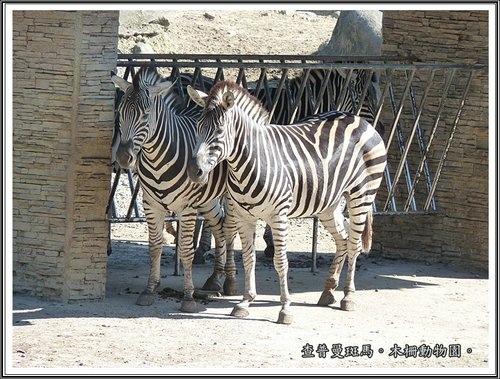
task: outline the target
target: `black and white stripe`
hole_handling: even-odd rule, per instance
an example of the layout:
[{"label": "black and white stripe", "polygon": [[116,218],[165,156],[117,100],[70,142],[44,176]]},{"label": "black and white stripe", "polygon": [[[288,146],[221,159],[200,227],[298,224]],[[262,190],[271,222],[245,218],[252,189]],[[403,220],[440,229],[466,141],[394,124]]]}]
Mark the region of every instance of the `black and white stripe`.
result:
[{"label": "black and white stripe", "polygon": [[[257,219],[261,218],[270,225],[274,237],[275,249],[274,264],[280,278],[282,308],[278,319],[280,323],[291,323],[290,302],[287,281],[288,262],[286,255],[289,218],[317,216],[334,237],[337,249],[319,304],[326,305],[334,301],[333,296],[345,258],[348,257],[348,273],[341,308],[347,310],[353,307],[351,295],[355,291],[354,276],[356,258],[362,250],[369,251],[371,244],[371,220],[372,204],[381,182],[386,162],[385,146],[379,134],[365,119],[346,112],[335,111],[310,117],[302,122],[290,125],[267,124],[268,114],[258,100],[241,87],[229,82],[220,82],[215,85],[208,95],[189,91],[194,100],[205,107],[198,123],[198,137],[192,161],[188,164],[188,174],[193,181],[203,183],[218,164],[228,161],[228,208],[226,217],[228,225],[239,225],[245,269],[245,293],[242,302],[232,311],[235,316],[248,315],[248,306],[255,297],[255,255],[254,236]],[[346,199],[349,212],[349,222],[346,222],[339,206],[343,195]]]},{"label": "black and white stripe", "polygon": [[[214,272],[203,288],[220,290],[220,280],[224,274],[226,243],[222,227],[223,223],[223,216],[218,197],[226,191],[226,181],[227,173],[226,164],[222,164],[215,168],[203,185],[193,183],[188,179],[186,171],[188,159],[192,156],[195,140],[195,125],[200,113],[199,109],[184,106],[177,95],[172,91],[172,82],[164,81],[155,68],[143,67],[134,75],[132,84],[117,76],[112,76],[113,82],[125,92],[118,106],[120,140],[116,153],[116,160],[123,169],[135,169],[143,190],[143,201],[145,214],[148,225],[151,269],[147,287],[138,298],[137,303],[143,305],[151,304],[160,281],[160,258],[163,246],[162,228],[166,213],[172,211],[179,217],[180,225],[178,236],[179,253],[184,269],[184,298],[181,309],[185,311],[194,311],[196,306],[192,296],[194,289],[192,278],[193,242],[193,235],[198,210],[203,215],[210,225],[216,241]],[[227,259],[233,261],[226,264],[226,279],[225,288],[231,288],[234,281],[235,270],[233,258],[228,254]]]}]

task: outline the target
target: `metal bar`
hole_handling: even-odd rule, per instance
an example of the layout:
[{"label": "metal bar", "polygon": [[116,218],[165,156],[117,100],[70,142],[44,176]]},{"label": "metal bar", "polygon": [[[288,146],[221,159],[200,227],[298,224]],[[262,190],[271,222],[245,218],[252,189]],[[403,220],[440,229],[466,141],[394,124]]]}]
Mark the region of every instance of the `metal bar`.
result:
[{"label": "metal bar", "polygon": [[337,99],[336,100],[335,109],[340,110],[340,104],[347,94],[349,87],[354,68],[351,68],[345,79],[344,86],[343,84],[342,89]]},{"label": "metal bar", "polygon": [[462,111],[464,107],[467,94],[469,90],[472,80],[474,76],[474,71],[470,71],[468,80],[461,99],[460,105],[457,111],[451,132],[446,145],[444,149],[440,160],[436,172],[432,186],[424,207],[424,211],[428,211],[430,203],[436,189],[438,181],[439,181],[444,163],[446,159],[447,154],[450,147],[460,119]]},{"label": "metal bar", "polygon": [[275,98],[269,113],[270,119],[273,119],[273,116],[281,94],[288,72],[288,69],[284,69],[278,87],[276,91]]},{"label": "metal bar", "polygon": [[[404,142],[401,129],[399,120],[401,116],[404,104],[404,100],[408,95],[412,80],[416,70],[413,69],[407,81],[406,85],[397,110],[395,109],[395,105],[394,92],[391,84],[389,91],[395,117],[387,145],[386,146],[386,151],[388,152],[394,135],[397,131],[398,145],[401,152],[404,150]],[[387,210],[391,196],[391,192],[393,196],[395,191],[395,186],[393,186],[387,198],[386,202],[384,206],[384,211]],[[405,176],[408,184],[408,180],[410,177],[408,163],[405,159]],[[413,203],[413,209],[416,210],[416,205]]]},{"label": "metal bar", "polygon": [[[392,196],[395,189],[398,183],[404,167],[403,167],[407,161],[407,156],[414,138],[424,106],[426,100],[435,74],[435,70],[432,70],[428,79],[428,83],[420,102],[419,108],[413,126],[406,142],[406,146],[404,148],[397,168],[396,173],[394,178],[393,187],[389,196]],[[413,188],[412,188],[410,184],[409,194]]]},{"label": "metal bar", "polygon": [[326,74],[320,88],[320,90],[318,94],[317,93],[316,104],[314,108],[313,114],[318,113],[322,105],[324,106],[326,105],[329,109],[329,104],[324,104],[324,94],[327,88],[332,72],[332,70],[326,70]]},{"label": "metal bar", "polygon": [[301,98],[310,74],[310,69],[306,69],[305,73],[301,79],[302,79],[299,89],[296,95],[294,104],[292,109],[290,118],[288,122],[291,124],[293,123],[297,114],[297,112],[301,102]]},{"label": "metal bar", "polygon": [[[359,115],[364,101],[368,92],[370,86],[372,81],[373,72],[374,72],[372,68],[368,71],[369,73],[366,78],[360,98],[358,100],[355,112],[356,115]],[[367,71],[363,71],[364,74]]]},{"label": "metal bar", "polygon": [[267,77],[267,70],[264,68],[262,68],[261,71],[256,87],[254,90],[254,94],[258,94],[262,87],[264,83],[264,81]]},{"label": "metal bar", "polygon": [[[177,236],[175,240],[175,248],[174,261],[175,259],[174,271],[173,275],[176,276],[180,276],[180,255],[178,254],[179,240],[178,236]],[[178,235],[179,227],[179,223],[180,224],[179,220],[175,220],[177,221],[177,226],[176,230]]]},{"label": "metal bar", "polygon": [[[452,80],[457,70],[453,69],[447,79],[440,101],[437,113],[436,114],[427,145],[422,155],[422,158],[417,169],[412,185],[412,190],[409,195],[407,201],[404,206],[404,211],[407,212],[409,207],[409,203],[415,192],[416,186],[418,182],[423,169],[424,169],[424,162],[426,162],[428,154],[434,138],[447,97],[449,90],[451,86]],[[432,210],[436,210],[435,201],[433,196],[431,202],[432,206]],[[430,192],[432,184],[428,189],[428,193]]]},{"label": "metal bar", "polygon": [[132,209],[134,209],[136,217],[140,216],[139,215],[139,212],[136,200],[137,198],[140,187],[140,182],[138,181],[134,189],[134,183],[131,171],[130,170],[126,170],[128,177],[129,183],[129,187],[131,190],[132,196],[126,218],[130,218],[131,217]]},{"label": "metal bar", "polygon": [[[353,57],[345,56],[338,57],[332,56],[323,56],[319,58],[313,56],[291,55],[278,55],[274,56],[262,55],[210,55],[194,54],[190,55],[172,54],[119,54],[117,64],[119,67],[134,66],[138,67],[144,65],[172,67],[176,66],[193,67],[197,67],[193,60],[197,59],[205,67],[216,67],[217,63],[222,67],[245,68],[260,67],[297,68],[321,68],[328,69],[333,67],[347,69],[353,68],[364,69],[380,69],[390,67],[401,69],[409,69],[415,67],[419,69],[431,69],[438,68],[449,69],[453,68],[462,69],[466,69],[487,70],[488,66],[483,64],[470,65],[446,63],[447,64],[423,63],[419,62],[415,63],[385,63],[390,61],[401,62],[399,57],[369,56],[364,57],[358,56]],[[157,60],[154,62],[138,62],[134,60],[152,59],[152,57]],[[162,62],[162,60],[172,60],[168,62]],[[246,60],[256,62],[243,62]],[[221,62],[226,59],[228,62]],[[238,63],[240,59],[243,63]]]},{"label": "metal bar", "polygon": [[374,120],[373,122],[373,126],[376,126],[379,120],[387,93],[389,88],[389,85],[391,82],[394,69],[387,69],[386,72],[386,85],[385,85],[380,98],[378,102]]},{"label": "metal bar", "polygon": [[112,216],[116,216],[116,212],[114,211],[110,213],[110,207],[112,207],[114,202],[114,197],[118,186],[119,180],[121,173],[121,168],[118,168],[116,172],[111,191],[108,198],[108,201],[106,209],[105,214],[108,215],[108,218],[112,218]]},{"label": "metal bar", "polygon": [[[421,155],[423,156],[423,154],[426,149],[426,145],[423,136],[422,130],[419,123],[416,130],[417,140],[420,150]],[[427,189],[429,192],[432,181],[430,171],[428,165],[427,158],[424,161],[424,173]],[[410,92],[410,97],[414,114],[415,116],[416,108],[416,103],[414,94],[413,87],[411,87]],[[435,209],[436,208],[434,197],[432,200],[432,208]]]},{"label": "metal bar", "polygon": [[318,218],[317,216],[313,216],[313,222],[312,243],[312,253],[311,272],[313,273],[317,272],[317,249],[318,229]]}]

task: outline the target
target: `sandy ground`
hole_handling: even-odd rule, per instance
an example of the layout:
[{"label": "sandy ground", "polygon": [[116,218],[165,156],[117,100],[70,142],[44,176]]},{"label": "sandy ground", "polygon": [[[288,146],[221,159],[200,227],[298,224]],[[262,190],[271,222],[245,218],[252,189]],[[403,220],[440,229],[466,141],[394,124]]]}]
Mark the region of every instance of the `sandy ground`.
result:
[{"label": "sandy ground", "polygon": [[[101,302],[66,304],[15,295],[13,304],[12,351],[12,366],[19,373],[125,374],[224,373],[356,374],[393,373],[408,370],[412,373],[477,373],[493,364],[489,342],[494,331],[490,329],[489,282],[485,277],[463,269],[457,270],[443,265],[381,259],[375,255],[361,259],[356,276],[357,311],[342,312],[337,303],[330,307],[316,307],[331,258],[332,240],[320,227],[318,273],[310,272],[311,220],[295,220],[291,226],[289,286],[294,300],[292,326],[276,324],[279,308],[279,287],[272,263],[263,256],[262,225],[258,229],[257,299],[251,307],[251,315],[244,320],[228,316],[241,296],[211,298],[199,301],[199,314],[184,314],[179,311],[180,303],[176,296],[159,296],[152,307],[135,306],[136,297],[146,284],[149,266],[145,224],[112,224],[112,253],[109,258],[106,299]],[[209,12],[210,18],[202,12],[143,12],[133,15],[129,30],[139,30],[152,20],[164,17],[170,21],[165,33],[147,39],[157,52],[196,53],[310,54],[329,39],[335,22],[335,17],[270,11],[256,11],[250,14]],[[182,277],[172,276],[174,264],[172,239],[168,238],[163,260],[161,289],[182,290]],[[211,272],[211,261],[194,268],[195,284],[200,287]],[[145,37],[139,33],[136,37],[121,38],[120,49],[124,52]],[[241,259],[237,256],[238,279],[242,290],[244,281]],[[118,203],[123,207],[127,200],[120,196]],[[337,291],[337,300],[342,299],[342,291]],[[303,357],[311,349],[313,357]]]},{"label": "sandy ground", "polygon": [[[310,254],[294,251],[290,253],[289,285],[294,300],[293,307],[294,323],[286,326],[275,323],[279,310],[279,287],[272,263],[258,251],[257,282],[258,296],[247,319],[236,319],[228,315],[242,296],[216,297],[198,301],[200,313],[186,314],[179,311],[180,303],[173,290],[182,291],[182,277],[173,276],[173,245],[166,246],[162,267],[162,290],[168,289],[170,296],[159,294],[156,303],[148,308],[135,305],[135,299],[146,283],[148,272],[147,241],[114,241],[110,258],[106,300],[102,302],[75,304],[64,304],[20,296],[15,296],[13,322],[13,366],[22,369],[35,368],[35,372],[41,373],[40,368],[65,368],[71,373],[97,372],[130,373],[239,373],[238,367],[263,373],[276,369],[280,372],[314,372],[336,374],[348,369],[348,373],[374,373],[373,369],[389,372],[410,369],[415,373],[427,368],[436,374],[439,370],[460,368],[459,373],[487,368],[489,364],[489,335],[488,280],[475,274],[442,266],[364,257],[356,274],[356,291],[357,310],[350,312],[341,311],[337,303],[330,307],[316,307],[331,256],[323,251],[326,246],[323,238],[320,248],[317,273],[310,272]],[[200,287],[211,272],[211,261],[194,268],[195,284]],[[298,223],[291,229],[300,240],[307,240],[311,229]],[[239,285],[243,288],[242,262],[237,256]],[[332,358],[332,348],[340,348],[343,358]],[[308,346],[312,346],[314,357],[303,358]],[[328,350],[325,358],[319,357],[323,343]],[[336,291],[336,299],[341,300],[342,292]],[[458,346],[461,357],[453,357]],[[417,349],[416,357],[411,356],[411,349]],[[429,348],[428,356],[418,356]],[[363,350],[373,355],[362,355]]]}]

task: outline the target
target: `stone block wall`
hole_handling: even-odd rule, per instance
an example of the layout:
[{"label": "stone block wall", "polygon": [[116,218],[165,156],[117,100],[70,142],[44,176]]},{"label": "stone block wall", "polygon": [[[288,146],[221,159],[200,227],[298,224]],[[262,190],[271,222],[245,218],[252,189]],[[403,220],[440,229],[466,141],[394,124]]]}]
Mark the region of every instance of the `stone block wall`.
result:
[{"label": "stone block wall", "polygon": [[109,226],[105,216],[111,170],[109,165],[114,113],[114,87],[109,78],[116,65],[119,16],[119,11],[13,11],[13,18],[13,277],[14,291],[64,301],[102,299],[105,291]]},{"label": "stone block wall", "polygon": [[[472,83],[435,195],[439,213],[434,215],[380,216],[374,220],[374,250],[388,257],[399,257],[437,262],[449,262],[486,271],[488,266],[488,77],[486,70],[477,72]],[[385,11],[383,18],[383,38],[382,55],[395,54],[403,57],[412,56],[428,63],[488,64],[488,11]],[[455,114],[450,111],[457,108],[466,78],[461,78],[461,85],[452,85],[446,111],[447,116],[442,120],[434,143],[437,147],[434,162],[438,160],[448,138]],[[427,109],[437,109],[438,95],[430,92]],[[464,75],[459,70],[456,75]],[[435,162],[431,169],[435,172]]]}]

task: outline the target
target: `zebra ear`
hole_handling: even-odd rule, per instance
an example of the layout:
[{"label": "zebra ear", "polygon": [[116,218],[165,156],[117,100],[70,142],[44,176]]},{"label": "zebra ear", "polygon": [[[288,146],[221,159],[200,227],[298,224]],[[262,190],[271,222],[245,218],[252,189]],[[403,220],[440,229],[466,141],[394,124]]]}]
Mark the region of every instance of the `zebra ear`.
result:
[{"label": "zebra ear", "polygon": [[150,87],[148,89],[151,96],[159,96],[167,92],[173,87],[174,83],[173,83],[169,81],[165,81]]},{"label": "zebra ear", "polygon": [[123,91],[126,92],[129,87],[132,86],[132,83],[130,83],[124,79],[114,74],[112,74],[111,79],[113,83]]},{"label": "zebra ear", "polygon": [[207,94],[201,91],[195,89],[191,86],[189,84],[187,87],[187,91],[189,96],[195,103],[204,108],[206,103],[205,101],[207,96],[209,96]]},{"label": "zebra ear", "polygon": [[227,110],[228,110],[234,106],[234,100],[235,102],[234,95],[231,91],[228,91],[223,94],[222,99],[221,105]]}]

